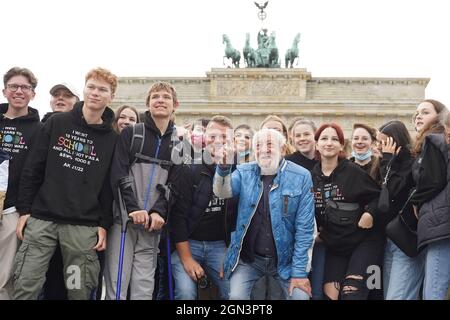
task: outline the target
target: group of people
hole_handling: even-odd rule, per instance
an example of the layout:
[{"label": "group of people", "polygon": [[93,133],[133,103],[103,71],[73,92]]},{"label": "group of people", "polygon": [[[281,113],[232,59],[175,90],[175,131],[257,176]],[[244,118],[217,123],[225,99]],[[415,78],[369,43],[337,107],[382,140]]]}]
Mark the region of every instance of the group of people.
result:
[{"label": "group of people", "polygon": [[[175,126],[175,114],[179,104],[175,88],[170,83],[156,82],[149,88],[146,100],[147,111],[141,115],[133,106],[123,105],[114,112],[109,107],[117,89],[117,77],[108,70],[99,67],[87,73],[82,97],[67,83],[56,84],[50,91],[52,112],[40,119],[38,112],[28,105],[35,95],[37,79],[29,69],[14,67],[5,73],[3,94],[8,102],[0,105],[0,146],[7,163],[7,186],[0,225],[0,299],[176,299],[195,300],[205,281],[217,287],[217,299],[365,300],[370,299],[446,299],[450,282],[450,173],[449,165],[450,117],[445,106],[436,100],[422,100],[412,118],[417,135],[412,138],[402,121],[392,120],[377,129],[363,123],[356,123],[350,138],[345,139],[343,129],[336,123],[323,123],[317,128],[313,121],[301,117],[292,119],[289,128],[279,116],[268,115],[256,132],[245,123],[234,127],[230,118],[218,115],[183,126]],[[407,243],[399,241],[393,223],[400,217],[414,239]]]}]

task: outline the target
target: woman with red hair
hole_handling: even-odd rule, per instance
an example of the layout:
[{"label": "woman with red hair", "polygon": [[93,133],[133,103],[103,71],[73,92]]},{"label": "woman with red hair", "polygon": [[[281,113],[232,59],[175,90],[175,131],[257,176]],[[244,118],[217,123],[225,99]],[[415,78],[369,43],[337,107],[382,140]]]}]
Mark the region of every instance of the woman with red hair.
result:
[{"label": "woman with red hair", "polygon": [[[340,126],[334,123],[325,123],[315,132],[316,147],[320,155],[319,163],[312,170],[314,188],[316,214],[319,230],[319,235],[317,241],[323,241],[326,248],[326,254],[324,276],[324,293],[329,299],[358,300],[366,300],[371,289],[367,284],[367,279],[374,272],[373,267],[377,265],[380,272],[385,239],[383,229],[379,224],[378,207],[379,187],[368,174],[357,165],[346,159],[343,150],[345,141],[343,132]],[[381,279],[373,286],[373,290],[381,285]]]}]

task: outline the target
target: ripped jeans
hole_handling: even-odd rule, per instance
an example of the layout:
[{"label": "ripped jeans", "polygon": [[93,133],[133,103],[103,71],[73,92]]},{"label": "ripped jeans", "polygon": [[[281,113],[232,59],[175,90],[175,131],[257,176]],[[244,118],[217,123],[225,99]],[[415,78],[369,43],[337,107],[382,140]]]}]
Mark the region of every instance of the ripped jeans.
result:
[{"label": "ripped jeans", "polygon": [[372,240],[364,240],[352,251],[350,255],[340,255],[335,253],[331,250],[326,250],[324,279],[324,283],[339,283],[339,299],[344,300],[367,300],[371,289],[381,289],[382,283],[382,274],[381,268],[383,260],[384,247],[385,243],[384,239],[374,239]]}]

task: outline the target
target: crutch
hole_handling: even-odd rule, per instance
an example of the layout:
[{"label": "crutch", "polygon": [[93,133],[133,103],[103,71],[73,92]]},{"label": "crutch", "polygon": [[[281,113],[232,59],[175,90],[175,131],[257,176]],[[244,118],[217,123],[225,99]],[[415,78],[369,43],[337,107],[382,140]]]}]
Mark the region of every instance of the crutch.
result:
[{"label": "crutch", "polygon": [[165,195],[166,199],[168,203],[168,210],[166,220],[166,225],[165,229],[166,237],[166,244],[167,266],[167,271],[169,296],[169,300],[174,300],[173,283],[172,277],[171,254],[170,229],[169,231],[169,220],[171,208],[172,194],[174,191],[170,183],[166,186],[159,184],[157,186],[157,190]]},{"label": "crutch", "polygon": [[169,300],[174,300],[173,284],[172,277],[171,257],[171,247],[169,229],[167,225],[166,235],[167,253],[167,261],[168,267],[167,271],[169,290]]},{"label": "crutch", "polygon": [[133,178],[128,176],[120,179],[118,185],[118,199],[120,212],[121,224],[121,237],[119,258],[118,273],[117,277],[116,296],[116,300],[120,300],[121,287],[123,267],[124,251],[124,247],[127,229],[128,223],[134,221],[130,216],[129,218],[123,198],[122,193],[125,189],[132,186]]}]

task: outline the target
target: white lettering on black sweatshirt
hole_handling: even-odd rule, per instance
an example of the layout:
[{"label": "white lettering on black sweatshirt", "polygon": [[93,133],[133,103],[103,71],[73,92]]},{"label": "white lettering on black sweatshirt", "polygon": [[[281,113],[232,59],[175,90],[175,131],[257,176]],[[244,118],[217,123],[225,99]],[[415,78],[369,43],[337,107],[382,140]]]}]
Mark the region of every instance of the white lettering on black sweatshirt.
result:
[{"label": "white lettering on black sweatshirt", "polygon": [[106,108],[102,116],[103,123],[95,125],[87,124],[82,114],[83,102],[78,102],[72,111],[53,115],[45,124],[39,135],[38,140],[27,161],[21,178],[17,208],[21,215],[29,213],[36,218],[44,220],[77,225],[100,226],[107,228],[112,224],[112,193],[109,182],[109,171],[117,135],[112,129],[111,125],[114,118],[114,113],[110,108]]},{"label": "white lettering on black sweatshirt", "polygon": [[5,117],[3,114],[7,112],[9,104],[5,103],[6,104],[0,104],[0,148],[6,152],[7,152],[10,158],[9,164],[8,181],[8,185],[6,197],[4,205],[5,209],[16,205],[17,198],[19,187],[20,176],[22,172],[27,157],[33,144],[36,140],[37,133],[42,126],[42,125],[39,121],[39,115],[37,110],[30,107],[29,106],[27,115],[11,119]]}]

